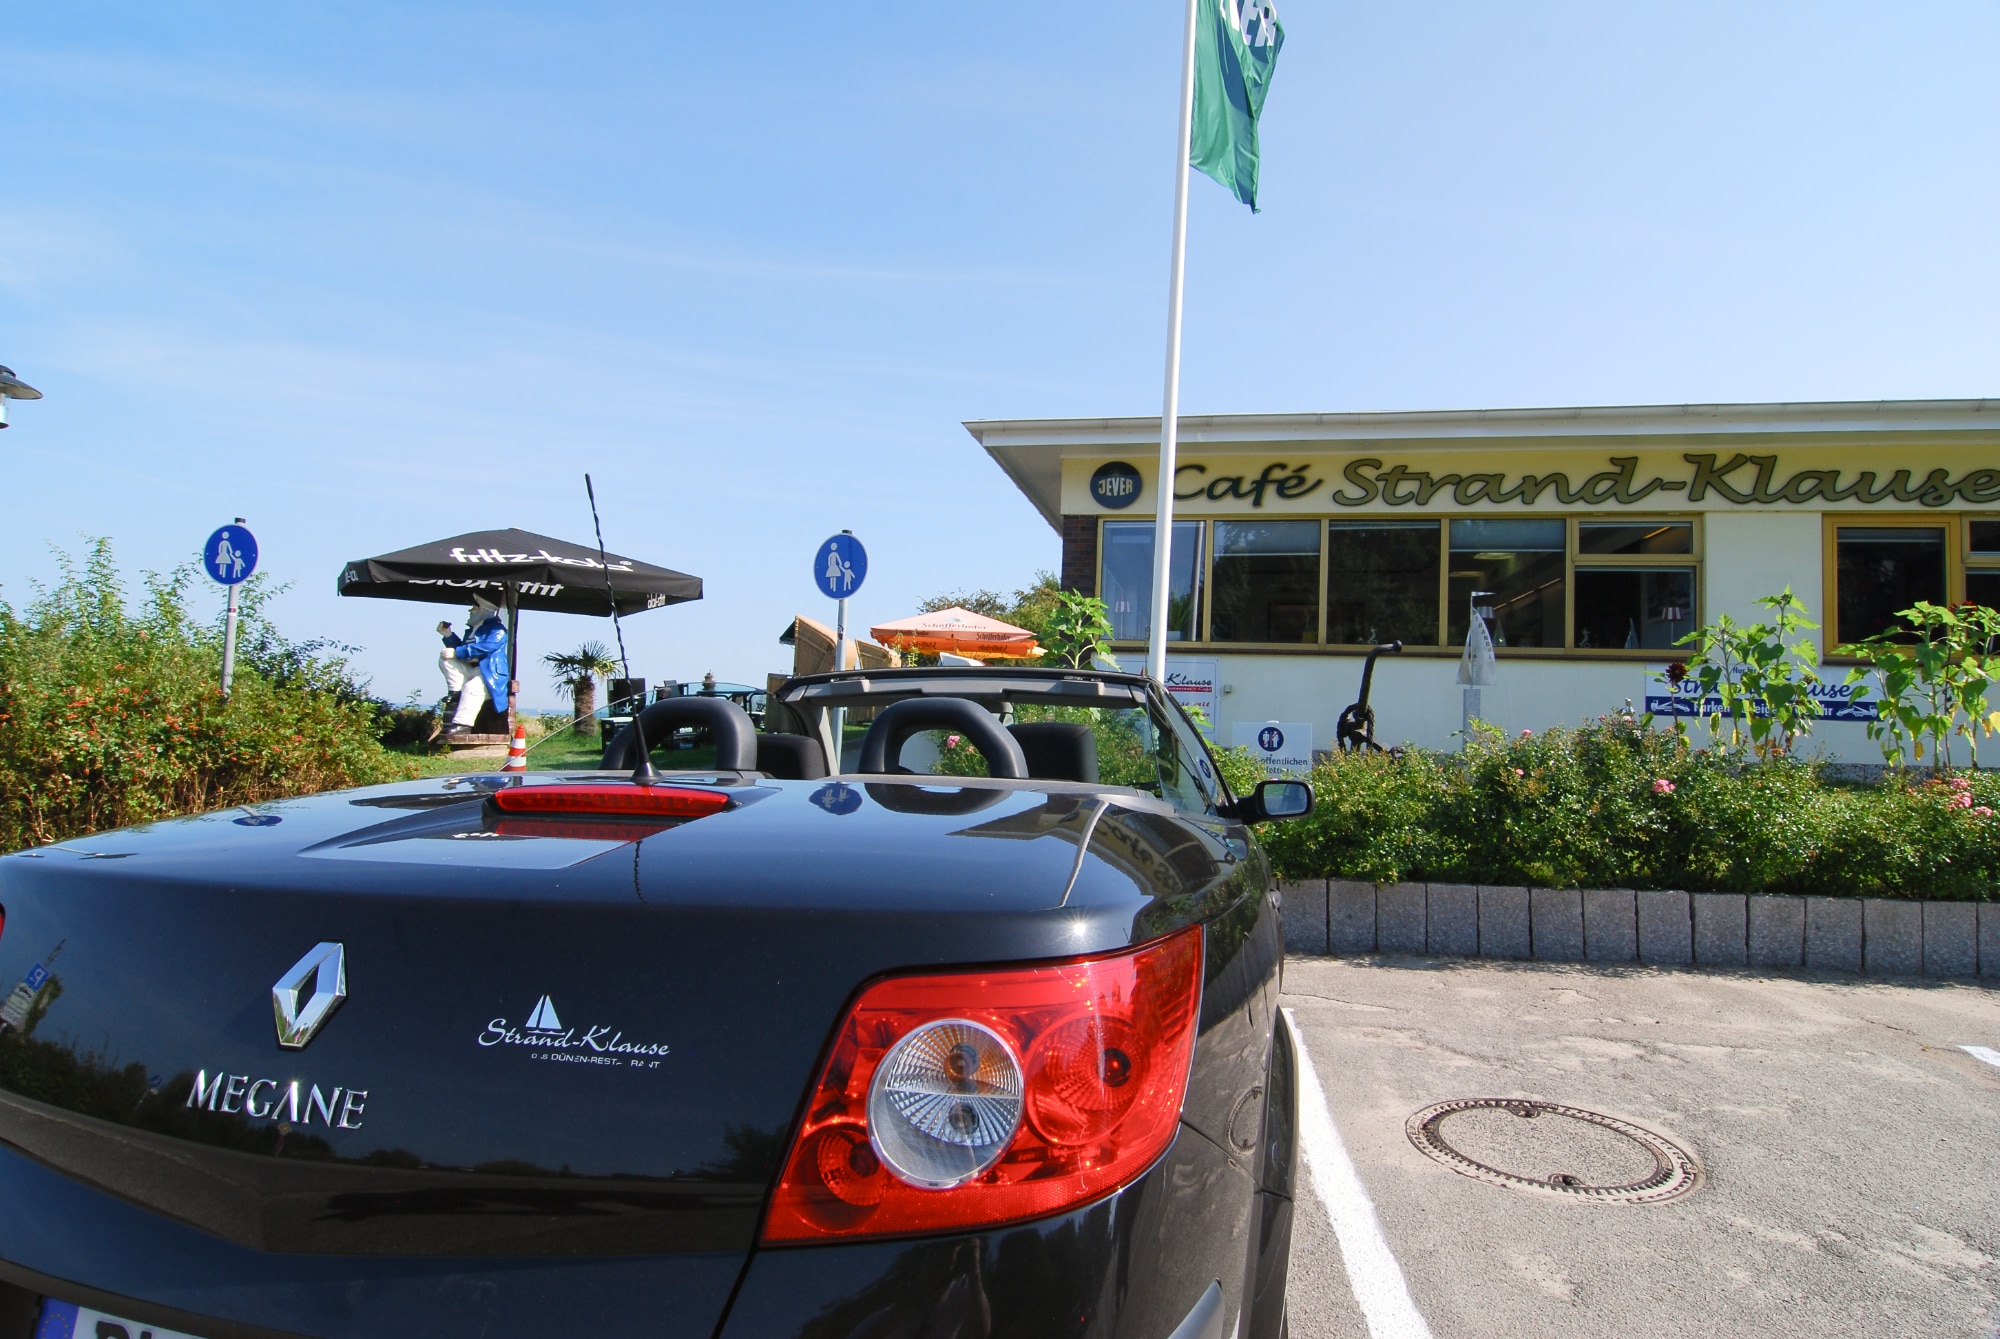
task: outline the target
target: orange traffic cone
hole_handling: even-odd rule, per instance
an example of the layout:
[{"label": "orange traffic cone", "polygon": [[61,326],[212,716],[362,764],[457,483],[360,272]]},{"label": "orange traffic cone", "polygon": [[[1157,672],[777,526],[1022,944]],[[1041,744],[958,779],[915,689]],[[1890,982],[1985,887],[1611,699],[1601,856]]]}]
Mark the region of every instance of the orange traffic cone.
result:
[{"label": "orange traffic cone", "polygon": [[525,725],[517,725],[510,743],[506,760],[501,770],[509,772],[525,772],[527,751]]}]

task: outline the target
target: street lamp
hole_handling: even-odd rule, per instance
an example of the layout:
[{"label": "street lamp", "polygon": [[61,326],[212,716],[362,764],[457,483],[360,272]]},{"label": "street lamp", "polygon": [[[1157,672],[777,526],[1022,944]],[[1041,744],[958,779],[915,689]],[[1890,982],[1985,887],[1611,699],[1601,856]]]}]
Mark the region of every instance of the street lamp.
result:
[{"label": "street lamp", "polygon": [[11,369],[0,364],[0,430],[7,427],[6,401],[10,399],[25,400],[34,400],[42,398],[42,393],[16,377]]}]

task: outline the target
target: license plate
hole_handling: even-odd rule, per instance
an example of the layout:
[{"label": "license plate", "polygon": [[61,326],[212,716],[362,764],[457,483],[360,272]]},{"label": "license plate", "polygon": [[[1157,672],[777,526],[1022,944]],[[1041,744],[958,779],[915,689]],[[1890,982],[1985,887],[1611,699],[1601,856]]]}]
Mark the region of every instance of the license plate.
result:
[{"label": "license plate", "polygon": [[50,1300],[44,1303],[34,1339],[198,1339],[183,1332],[148,1325],[99,1312],[76,1304]]}]

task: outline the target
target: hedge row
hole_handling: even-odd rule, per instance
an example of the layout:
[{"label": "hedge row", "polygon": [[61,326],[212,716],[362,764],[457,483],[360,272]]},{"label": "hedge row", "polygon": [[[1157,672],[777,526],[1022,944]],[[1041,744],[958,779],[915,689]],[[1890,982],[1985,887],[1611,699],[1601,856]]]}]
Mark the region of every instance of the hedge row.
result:
[{"label": "hedge row", "polygon": [[411,763],[382,747],[383,709],[360,692],[339,660],[282,639],[250,602],[231,699],[219,697],[220,639],[216,628],[198,623],[188,609],[189,571],[149,578],[141,608],[129,611],[108,544],[100,539],[79,563],[63,559],[61,580],[20,611],[0,602],[0,852],[128,824],[412,775]]},{"label": "hedge row", "polygon": [[1507,737],[1491,729],[1479,731],[1461,754],[1414,751],[1402,758],[1342,754],[1313,768],[1317,809],[1305,819],[1271,825],[1262,837],[1282,878],[1326,877],[1390,882],[1413,880],[1553,887],[1616,887],[1972,900],[2000,897],[2000,778],[1991,773],[1892,775],[1879,785],[1839,784],[1810,760],[1746,764],[1694,746],[1685,736],[1615,714],[1578,728]]}]

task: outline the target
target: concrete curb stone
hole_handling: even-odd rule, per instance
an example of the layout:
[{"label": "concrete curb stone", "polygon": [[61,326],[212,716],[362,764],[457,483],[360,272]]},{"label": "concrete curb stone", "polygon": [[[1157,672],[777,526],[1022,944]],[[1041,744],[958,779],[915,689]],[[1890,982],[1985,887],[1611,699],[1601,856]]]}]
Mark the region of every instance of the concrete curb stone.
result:
[{"label": "concrete curb stone", "polygon": [[1329,950],[1327,882],[1321,878],[1280,884],[1281,914],[1285,951],[1289,953],[1324,955]]},{"label": "concrete curb stone", "polygon": [[1427,929],[1425,885],[1421,883],[1380,884],[1376,890],[1376,951],[1382,953],[1425,954]]},{"label": "concrete curb stone", "polygon": [[1376,945],[1376,886],[1371,883],[1346,880],[1330,880],[1328,886],[1329,952],[1333,954],[1359,954],[1374,953]]},{"label": "concrete curb stone", "polygon": [[1859,973],[1862,969],[1863,919],[1861,902],[1850,898],[1811,896],[1806,899],[1805,966],[1809,968]]},{"label": "concrete curb stone", "polygon": [[1922,936],[1922,973],[1928,977],[1968,977],[1976,975],[1978,968],[1977,909],[1974,903],[1932,901],[1921,904]]},{"label": "concrete curb stone", "polygon": [[1582,960],[1584,955],[1584,929],[1582,896],[1579,889],[1531,889],[1530,894],[1532,954],[1536,960],[1570,962]]},{"label": "concrete curb stone", "polygon": [[1697,893],[1691,895],[1694,961],[1702,965],[1742,966],[1747,965],[1747,895],[1726,893]]},{"label": "concrete curb stone", "polygon": [[1638,957],[1638,931],[1635,893],[1630,889],[1584,890],[1582,907],[1584,954],[1585,960],[1597,962],[1632,962]]},{"label": "concrete curb stone", "polygon": [[1759,967],[1796,968],[1804,964],[1806,909],[1804,899],[1794,896],[1757,896],[1748,899],[1747,965]]},{"label": "concrete curb stone", "polygon": [[1480,955],[1487,958],[1506,959],[1528,959],[1531,955],[1529,891],[1523,887],[1480,885],[1478,892],[1478,914]]},{"label": "concrete curb stone", "polygon": [[1304,879],[1280,884],[1282,930],[1287,953],[1347,955],[1382,953],[1564,962],[1639,962],[1664,966],[1739,966],[2000,981],[2000,903],[1614,889],[1534,889],[1512,886]]},{"label": "concrete curb stone", "polygon": [[1673,890],[1640,890],[1637,894],[1638,946],[1640,960],[1648,964],[1686,966],[1693,963],[1692,930],[1689,893]]},{"label": "concrete curb stone", "polygon": [[1863,960],[1865,972],[1870,975],[1920,975],[1922,968],[1923,907],[1918,902],[1871,898],[1863,900]]},{"label": "concrete curb stone", "polygon": [[1478,909],[1477,885],[1433,883],[1427,887],[1427,913],[1426,952],[1430,954],[1475,957],[1480,955]]}]

